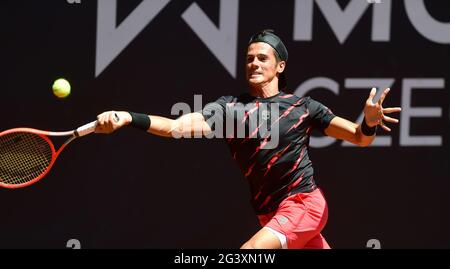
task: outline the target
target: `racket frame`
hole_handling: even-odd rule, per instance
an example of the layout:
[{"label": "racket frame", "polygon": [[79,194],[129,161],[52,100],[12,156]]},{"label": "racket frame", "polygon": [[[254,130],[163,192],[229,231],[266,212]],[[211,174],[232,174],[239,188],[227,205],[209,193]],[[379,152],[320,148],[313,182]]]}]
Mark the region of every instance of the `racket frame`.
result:
[{"label": "racket frame", "polygon": [[[97,121],[93,121],[78,128],[76,130],[60,132],[45,131],[31,128],[16,128],[4,131],[0,133],[0,137],[9,134],[22,132],[23,133],[31,133],[37,135],[46,141],[50,147],[52,153],[51,160],[49,164],[45,170],[40,175],[33,179],[24,183],[16,184],[11,184],[0,182],[0,187],[12,189],[20,188],[28,186],[37,182],[46,176],[50,171],[59,155],[70,142],[79,137],[84,136],[91,133],[95,131]],[[70,136],[60,147],[57,152],[54,145],[49,136],[55,137],[59,137]]]}]

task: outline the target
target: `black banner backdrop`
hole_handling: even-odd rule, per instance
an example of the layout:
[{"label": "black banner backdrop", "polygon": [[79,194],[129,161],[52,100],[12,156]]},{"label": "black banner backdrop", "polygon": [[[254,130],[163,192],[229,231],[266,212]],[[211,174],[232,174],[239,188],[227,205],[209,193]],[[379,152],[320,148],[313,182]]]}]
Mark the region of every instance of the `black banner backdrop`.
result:
[{"label": "black banner backdrop", "polygon": [[[383,248],[450,248],[450,192],[449,121],[450,3],[446,1],[295,0],[290,1],[246,0],[155,1],[107,0],[54,0],[50,1],[4,1],[0,2],[1,38],[1,62],[0,129],[27,127],[57,131],[69,130],[95,119],[96,115],[106,110],[129,110],[175,118],[171,113],[172,105],[181,102],[202,107],[222,95],[246,92],[243,66],[247,43],[251,34],[265,28],[273,28],[283,38],[289,51],[287,70],[289,89],[299,95],[311,95],[331,108],[335,114],[357,121],[372,86],[392,88],[385,102],[388,106],[402,106],[401,123],[389,134],[381,130],[374,145],[368,148],[353,147],[339,141],[317,137],[311,141],[311,156],[315,165],[318,183],[325,192],[330,207],[330,215],[324,234],[333,248],[365,248],[374,244]],[[247,184],[229,155],[225,143],[218,139],[177,139],[161,138],[130,129],[124,129],[110,136],[94,135],[78,140],[66,149],[49,175],[38,183],[26,188],[13,190],[1,189],[0,248],[65,248],[68,243],[79,243],[82,248],[237,248],[258,230],[259,226],[248,201]],[[72,85],[72,94],[66,99],[57,99],[50,89],[53,81],[60,77],[68,79]],[[202,105],[194,101],[194,95],[202,95]]]}]

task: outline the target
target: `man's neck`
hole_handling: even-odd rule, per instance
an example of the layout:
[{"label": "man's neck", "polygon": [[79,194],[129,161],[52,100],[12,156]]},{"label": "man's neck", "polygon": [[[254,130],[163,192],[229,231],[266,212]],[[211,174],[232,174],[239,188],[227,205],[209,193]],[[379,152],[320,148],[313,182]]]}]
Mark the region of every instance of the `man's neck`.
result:
[{"label": "man's neck", "polygon": [[278,94],[279,92],[278,85],[273,83],[271,83],[261,86],[259,85],[254,87],[250,87],[250,95],[254,96],[255,97],[266,98],[271,97]]}]

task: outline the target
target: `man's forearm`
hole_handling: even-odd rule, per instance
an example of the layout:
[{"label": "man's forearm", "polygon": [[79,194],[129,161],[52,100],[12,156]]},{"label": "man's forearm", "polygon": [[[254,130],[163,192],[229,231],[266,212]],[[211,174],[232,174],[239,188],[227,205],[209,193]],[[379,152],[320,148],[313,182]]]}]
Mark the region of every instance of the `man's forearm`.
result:
[{"label": "man's forearm", "polygon": [[[202,114],[195,112],[186,114],[176,119],[172,119],[164,117],[159,116],[139,114],[140,121],[143,121],[142,117],[149,117],[150,124],[148,129],[145,128],[147,132],[156,135],[164,137],[171,137],[175,138],[188,137],[195,137],[205,135],[211,132],[210,126],[206,122]],[[128,124],[133,125],[133,121],[129,118]],[[129,113],[127,113],[127,117],[131,117]]]},{"label": "man's forearm", "polygon": [[146,131],[155,135],[166,137],[172,137],[172,132],[174,127],[175,121],[171,119],[164,117],[149,115],[151,122],[150,128]]}]

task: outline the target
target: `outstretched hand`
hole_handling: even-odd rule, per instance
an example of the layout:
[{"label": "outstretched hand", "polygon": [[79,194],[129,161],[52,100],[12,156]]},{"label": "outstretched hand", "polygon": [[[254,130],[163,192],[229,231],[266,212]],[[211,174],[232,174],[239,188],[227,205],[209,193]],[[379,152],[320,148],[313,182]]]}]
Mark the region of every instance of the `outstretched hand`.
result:
[{"label": "outstretched hand", "polygon": [[374,126],[379,125],[385,130],[389,132],[392,130],[384,124],[385,122],[398,123],[398,119],[393,118],[385,115],[391,113],[400,112],[402,108],[398,107],[388,108],[383,108],[382,104],[386,96],[390,90],[389,88],[385,89],[381,95],[380,99],[374,104],[373,99],[376,93],[376,88],[372,88],[369,96],[366,102],[364,109],[366,124],[370,127]]}]

